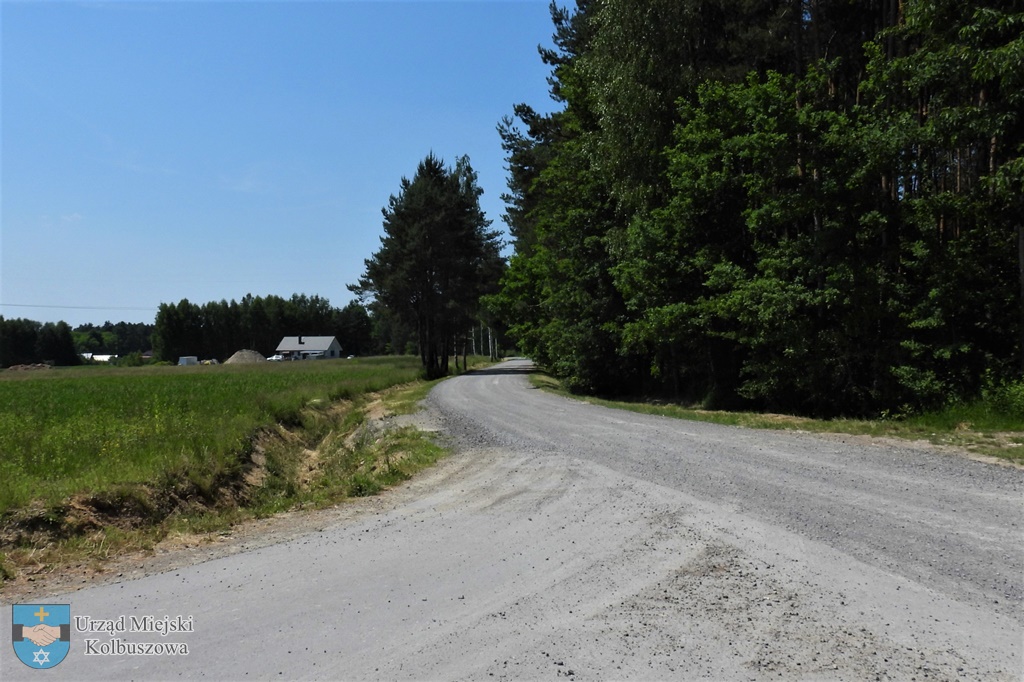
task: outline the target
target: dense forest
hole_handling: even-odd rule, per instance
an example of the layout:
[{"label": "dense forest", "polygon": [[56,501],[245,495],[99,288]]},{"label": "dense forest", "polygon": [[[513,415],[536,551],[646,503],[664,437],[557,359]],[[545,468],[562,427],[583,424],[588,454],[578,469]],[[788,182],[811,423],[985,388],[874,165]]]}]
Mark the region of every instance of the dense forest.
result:
[{"label": "dense forest", "polygon": [[749,407],[820,415],[906,413],[974,396],[988,383],[1019,377],[1024,367],[1024,1],[984,0],[579,0],[573,10],[552,5],[554,49],[541,49],[557,111],[545,115],[523,104],[499,125],[510,173],[505,219],[516,247],[500,293],[490,299],[521,349],[582,393],[667,395],[712,406]]},{"label": "dense forest", "polygon": [[326,298],[296,294],[287,299],[277,296],[255,297],[250,294],[237,301],[210,302],[199,305],[184,299],[176,304],[168,303],[161,304],[157,314],[152,346],[158,359],[174,362],[181,356],[194,355],[203,358],[224,360],[240,349],[253,349],[265,355],[272,354],[284,336],[336,336],[345,355],[361,355],[377,351],[373,339],[373,326],[368,312],[358,301],[352,301],[342,309],[332,307]]}]

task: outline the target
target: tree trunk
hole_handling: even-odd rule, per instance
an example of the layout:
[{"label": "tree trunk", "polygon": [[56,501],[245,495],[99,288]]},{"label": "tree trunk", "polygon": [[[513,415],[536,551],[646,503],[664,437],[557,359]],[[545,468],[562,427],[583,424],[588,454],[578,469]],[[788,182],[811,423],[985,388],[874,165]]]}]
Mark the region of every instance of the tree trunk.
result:
[{"label": "tree trunk", "polygon": [[449,363],[451,352],[452,335],[450,329],[447,329],[447,325],[443,325],[446,327],[445,333],[441,336],[442,340],[439,355],[440,364],[438,376],[446,376],[449,371]]},{"label": "tree trunk", "polygon": [[[425,369],[429,372],[428,355],[428,347],[426,332],[426,324],[424,320],[418,319],[417,332],[419,352],[421,358],[421,362]],[[392,352],[395,354],[401,354],[398,350],[392,348]],[[391,336],[394,340],[394,335]]]}]

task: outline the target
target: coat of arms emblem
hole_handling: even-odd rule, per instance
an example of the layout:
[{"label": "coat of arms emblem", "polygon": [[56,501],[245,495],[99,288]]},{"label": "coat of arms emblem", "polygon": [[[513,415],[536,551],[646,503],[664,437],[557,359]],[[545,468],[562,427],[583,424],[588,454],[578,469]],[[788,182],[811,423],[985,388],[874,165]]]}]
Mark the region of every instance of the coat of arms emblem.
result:
[{"label": "coat of arms emblem", "polygon": [[19,659],[28,666],[35,669],[52,668],[64,660],[70,648],[71,617],[69,604],[62,605],[14,604],[13,609],[12,641],[15,652]]}]

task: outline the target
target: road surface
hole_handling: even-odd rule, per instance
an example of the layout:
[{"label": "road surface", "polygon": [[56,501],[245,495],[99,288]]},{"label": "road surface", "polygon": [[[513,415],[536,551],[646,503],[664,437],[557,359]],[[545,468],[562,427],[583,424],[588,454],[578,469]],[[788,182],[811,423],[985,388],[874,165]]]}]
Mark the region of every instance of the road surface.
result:
[{"label": "road surface", "polygon": [[[424,419],[448,434],[458,451],[433,470],[355,511],[349,506],[317,513],[314,530],[280,542],[243,544],[201,563],[47,598],[44,603],[70,603],[72,616],[108,629],[88,634],[73,624],[69,657],[44,674],[15,660],[10,645],[0,648],[0,679],[440,679],[653,679],[1020,680],[1023,674],[1024,472],[953,455],[790,433],[759,431],[651,417],[592,406],[534,390],[526,381],[527,362],[510,360],[490,370],[447,380],[431,393]],[[185,632],[139,632],[151,622],[180,623]],[[165,645],[149,656],[128,653],[138,643]],[[6,604],[0,634],[11,640],[10,606]],[[188,645],[188,655],[168,654],[168,643]]]}]

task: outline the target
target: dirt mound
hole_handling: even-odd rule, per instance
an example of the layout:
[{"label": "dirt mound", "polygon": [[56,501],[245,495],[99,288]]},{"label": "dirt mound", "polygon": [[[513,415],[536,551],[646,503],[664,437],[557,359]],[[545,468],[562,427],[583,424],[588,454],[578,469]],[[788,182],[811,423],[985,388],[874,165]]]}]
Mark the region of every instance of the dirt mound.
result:
[{"label": "dirt mound", "polygon": [[35,364],[27,364],[15,365],[8,368],[9,371],[24,371],[47,370],[51,369],[51,366],[46,364],[37,363]]},{"label": "dirt mound", "polygon": [[266,358],[263,355],[256,351],[243,349],[238,351],[228,359],[226,360],[224,364],[246,364],[267,362]]}]

